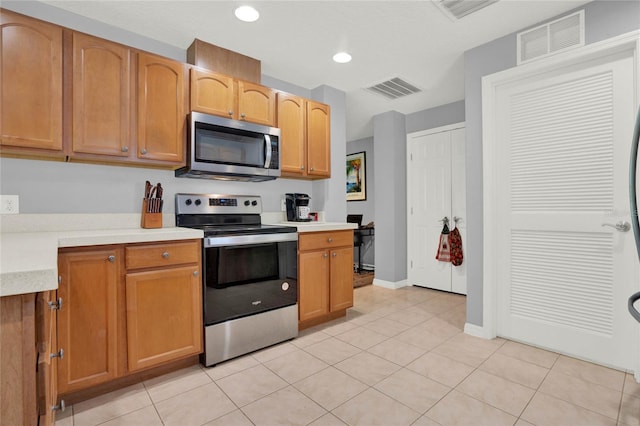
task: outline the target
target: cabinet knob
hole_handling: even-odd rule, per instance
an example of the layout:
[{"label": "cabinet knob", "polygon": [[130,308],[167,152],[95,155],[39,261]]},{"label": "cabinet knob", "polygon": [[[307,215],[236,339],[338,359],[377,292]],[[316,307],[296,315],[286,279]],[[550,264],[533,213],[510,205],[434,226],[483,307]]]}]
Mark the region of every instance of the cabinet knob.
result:
[{"label": "cabinet knob", "polygon": [[128,152],[128,150],[129,150],[127,146],[123,146],[121,149],[122,152]]},{"label": "cabinet knob", "polygon": [[301,167],[301,170],[304,170],[305,168],[305,167],[303,164]]},{"label": "cabinet knob", "polygon": [[163,254],[162,252],[162,256],[164,259],[168,259],[169,258],[169,254],[168,252],[164,252]]},{"label": "cabinet knob", "polygon": [[199,272],[198,271],[194,271],[193,273],[194,274],[192,275],[197,277],[199,274]]},{"label": "cabinet knob", "polygon": [[64,351],[62,348],[56,353],[52,353],[50,354],[50,358],[54,358],[59,357],[57,358],[63,359],[64,357]]},{"label": "cabinet knob", "polygon": [[334,258],[337,257],[337,253],[333,252],[335,253],[332,253],[332,255]]},{"label": "cabinet knob", "polygon": [[114,255],[110,255],[109,257],[108,255],[108,261],[113,263],[115,261],[115,257]]},{"label": "cabinet knob", "polygon": [[314,171],[314,168],[312,167],[310,167],[310,171]]},{"label": "cabinet knob", "polygon": [[233,115],[233,111],[231,110],[229,110],[228,113],[229,116],[232,116]]},{"label": "cabinet knob", "polygon": [[334,242],[333,241],[333,238],[328,238],[327,242],[328,241],[330,243]]},{"label": "cabinet knob", "polygon": [[326,254],[325,252],[323,255],[323,258],[327,258],[328,256],[327,252]]},{"label": "cabinet knob", "polygon": [[142,156],[143,155],[146,155],[147,154],[147,150],[143,148],[141,151]]},{"label": "cabinet knob", "polygon": [[245,113],[241,113],[240,117],[241,115],[241,119],[242,117],[243,119],[247,116],[246,115]]},{"label": "cabinet knob", "polygon": [[61,399],[58,405],[51,406],[51,410],[54,411],[61,411],[61,412],[65,411],[66,405],[64,400],[62,399]]}]

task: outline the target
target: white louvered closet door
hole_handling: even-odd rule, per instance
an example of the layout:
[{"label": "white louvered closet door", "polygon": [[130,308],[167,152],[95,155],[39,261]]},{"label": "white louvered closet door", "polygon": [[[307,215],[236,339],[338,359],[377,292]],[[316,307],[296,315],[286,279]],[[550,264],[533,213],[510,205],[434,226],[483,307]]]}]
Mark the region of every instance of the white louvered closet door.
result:
[{"label": "white louvered closet door", "polygon": [[633,369],[634,324],[626,308],[626,301],[638,279],[632,232],[622,232],[601,225],[630,220],[628,197],[628,159],[633,128],[634,94],[633,57],[610,55],[601,59],[560,71],[540,75],[506,85],[497,91],[497,116],[502,125],[497,128],[498,145],[503,164],[498,164],[498,196],[499,252],[483,254],[500,256],[497,290],[498,316],[497,330],[499,335],[615,367]]}]

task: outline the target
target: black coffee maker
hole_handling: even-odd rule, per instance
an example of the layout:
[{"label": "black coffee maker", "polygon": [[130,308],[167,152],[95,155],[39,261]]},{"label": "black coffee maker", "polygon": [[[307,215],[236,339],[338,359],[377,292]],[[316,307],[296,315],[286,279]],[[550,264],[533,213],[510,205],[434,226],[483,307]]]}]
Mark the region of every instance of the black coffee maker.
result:
[{"label": "black coffee maker", "polygon": [[300,193],[286,193],[285,196],[286,205],[287,221],[307,222],[312,220],[309,216],[310,210],[309,205],[310,199],[309,195]]}]

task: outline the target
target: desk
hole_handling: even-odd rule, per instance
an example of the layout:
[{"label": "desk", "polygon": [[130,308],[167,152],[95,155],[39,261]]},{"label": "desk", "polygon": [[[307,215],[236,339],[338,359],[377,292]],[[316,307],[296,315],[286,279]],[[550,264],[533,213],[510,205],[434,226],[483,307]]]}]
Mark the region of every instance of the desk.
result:
[{"label": "desk", "polygon": [[362,255],[361,250],[363,243],[363,237],[374,237],[375,233],[375,227],[361,227],[354,230],[354,247],[358,247],[358,257],[357,272],[359,273],[363,271],[362,264],[361,266],[362,260]]}]

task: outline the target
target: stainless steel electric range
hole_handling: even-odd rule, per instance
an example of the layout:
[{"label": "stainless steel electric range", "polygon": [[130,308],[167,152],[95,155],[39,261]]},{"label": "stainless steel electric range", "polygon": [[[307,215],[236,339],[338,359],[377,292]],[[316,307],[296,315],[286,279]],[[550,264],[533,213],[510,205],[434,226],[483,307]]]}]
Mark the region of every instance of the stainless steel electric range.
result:
[{"label": "stainless steel electric range", "polygon": [[204,230],[203,249],[203,289],[205,350],[202,362],[208,366],[296,337],[298,333],[297,231],[295,227],[262,224],[260,215],[262,208],[260,196],[204,194],[176,194],[176,226],[196,228]]}]

